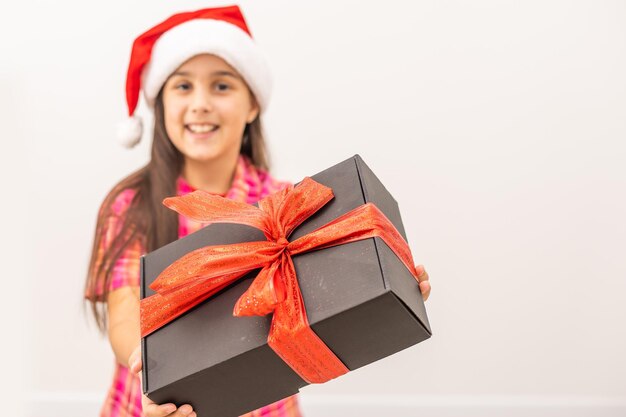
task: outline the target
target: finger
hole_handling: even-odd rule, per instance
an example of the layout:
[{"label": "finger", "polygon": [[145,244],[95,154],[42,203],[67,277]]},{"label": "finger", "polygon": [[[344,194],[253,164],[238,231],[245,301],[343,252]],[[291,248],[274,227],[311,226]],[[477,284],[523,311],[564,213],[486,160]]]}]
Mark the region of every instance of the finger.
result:
[{"label": "finger", "polygon": [[197,417],[190,404],[186,404],[177,408],[175,404],[171,403],[163,404],[156,404],[143,394],[142,399],[142,410],[145,417]]},{"label": "finger", "polygon": [[174,414],[169,417],[192,417],[192,414],[196,414],[193,411],[193,409],[190,404],[186,404],[178,408]]},{"label": "finger", "polygon": [[429,298],[431,287],[429,280],[429,276],[425,269],[423,265],[416,265],[416,271],[418,275],[418,280],[421,293],[425,302]]},{"label": "finger", "polygon": [[142,408],[143,414],[147,417],[164,417],[172,415],[176,415],[173,413],[176,412],[176,405],[170,403],[166,404],[156,404],[149,400],[146,402],[142,401]]},{"label": "finger", "polygon": [[133,351],[129,357],[128,362],[131,372],[136,373],[140,371],[142,367],[141,354],[141,345],[138,345]]},{"label": "finger", "polygon": [[417,265],[416,267],[416,271],[418,275],[418,281],[420,282],[424,281],[428,281],[429,279],[428,273],[426,271],[423,265]]},{"label": "finger", "polygon": [[421,293],[422,293],[423,301],[426,301],[429,297],[431,291],[431,287],[429,281],[425,280],[427,281],[421,281],[419,285]]},{"label": "finger", "polygon": [[130,368],[131,372],[138,374],[142,369],[142,361],[140,357],[139,359],[132,363]]}]

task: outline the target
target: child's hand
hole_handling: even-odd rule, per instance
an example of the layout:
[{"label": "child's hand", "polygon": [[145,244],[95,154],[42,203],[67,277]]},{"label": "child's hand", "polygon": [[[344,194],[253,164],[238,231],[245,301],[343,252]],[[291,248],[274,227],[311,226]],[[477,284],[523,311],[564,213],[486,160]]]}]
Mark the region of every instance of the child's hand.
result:
[{"label": "child's hand", "polygon": [[416,268],[418,275],[419,287],[421,291],[424,301],[426,301],[430,295],[431,287],[429,282],[429,278],[428,274],[425,270],[423,265],[417,265]]},{"label": "child's hand", "polygon": [[[146,396],[142,394],[142,404],[143,414],[147,417],[197,417],[191,406],[186,404],[178,408],[173,403],[164,404],[160,405],[156,404]],[[137,373],[141,382],[141,371],[142,367],[141,350],[141,345],[139,345],[130,356],[128,361],[131,372]]]}]

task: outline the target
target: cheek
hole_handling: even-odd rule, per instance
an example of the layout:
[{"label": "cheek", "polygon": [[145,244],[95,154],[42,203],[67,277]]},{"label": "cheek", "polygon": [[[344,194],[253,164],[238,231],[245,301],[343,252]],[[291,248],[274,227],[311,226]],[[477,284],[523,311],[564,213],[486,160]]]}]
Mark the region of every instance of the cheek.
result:
[{"label": "cheek", "polygon": [[225,101],[220,105],[222,117],[229,122],[233,128],[239,128],[244,129],[250,108],[250,104],[245,100],[233,100],[231,101]]},{"label": "cheek", "polygon": [[179,130],[183,128],[183,122],[184,106],[180,103],[175,101],[171,101],[166,105],[164,107],[164,119],[165,123],[166,131],[170,134]]}]

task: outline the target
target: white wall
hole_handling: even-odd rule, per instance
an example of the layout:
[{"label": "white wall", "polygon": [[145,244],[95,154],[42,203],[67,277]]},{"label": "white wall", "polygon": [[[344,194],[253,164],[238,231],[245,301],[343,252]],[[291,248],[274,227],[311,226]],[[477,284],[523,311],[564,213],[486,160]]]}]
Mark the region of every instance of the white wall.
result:
[{"label": "white wall", "polygon": [[[434,290],[427,306],[434,334],[431,340],[324,385],[305,388],[302,397],[308,415],[515,415],[626,415],[626,256],[626,77],[626,2],[622,1],[325,1],[242,1],[253,34],[271,60],[277,86],[266,120],[276,176],[296,181],[359,152],[399,202],[416,261],[426,264]],[[133,37],[172,13],[219,3],[202,1],[152,2],[29,1],[2,6],[0,82],[0,112],[4,129],[2,160],[5,265],[2,343],[10,376],[3,378],[6,415],[50,416],[95,414],[111,378],[113,358],[106,340],[100,338],[81,312],[81,295],[98,205],[111,185],[147,160],[148,141],[130,152],[115,144],[115,124],[125,118],[124,76]]]}]

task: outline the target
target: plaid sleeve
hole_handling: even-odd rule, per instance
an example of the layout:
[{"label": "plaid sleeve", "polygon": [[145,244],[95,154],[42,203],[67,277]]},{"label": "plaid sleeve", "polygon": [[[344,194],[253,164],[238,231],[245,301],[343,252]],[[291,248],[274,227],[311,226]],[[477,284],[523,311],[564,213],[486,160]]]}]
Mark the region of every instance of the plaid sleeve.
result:
[{"label": "plaid sleeve", "polygon": [[[116,260],[112,270],[111,278],[108,284],[108,292],[126,286],[139,286],[140,275],[139,262],[140,258],[143,253],[143,245],[139,239],[136,239],[128,245]],[[134,190],[125,190],[115,199],[110,210],[107,210],[109,214],[103,224],[102,235],[97,247],[97,262],[102,262],[105,251],[109,249],[114,240],[122,231],[124,215],[130,204],[134,195]],[[85,297],[89,299],[94,299],[98,301],[103,301],[104,285],[105,277],[101,275],[96,277],[93,273],[91,278],[96,280],[95,286],[91,286],[85,290]]]},{"label": "plaid sleeve", "polygon": [[109,291],[115,290],[125,286],[140,286],[140,258],[143,253],[143,247],[139,241],[140,240],[134,240],[124,251],[115,263],[109,287]]}]

